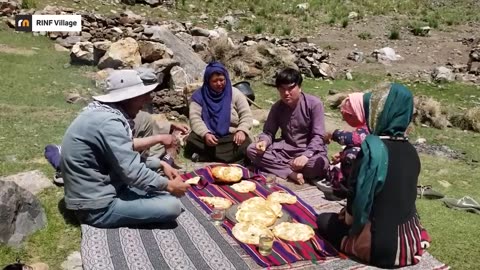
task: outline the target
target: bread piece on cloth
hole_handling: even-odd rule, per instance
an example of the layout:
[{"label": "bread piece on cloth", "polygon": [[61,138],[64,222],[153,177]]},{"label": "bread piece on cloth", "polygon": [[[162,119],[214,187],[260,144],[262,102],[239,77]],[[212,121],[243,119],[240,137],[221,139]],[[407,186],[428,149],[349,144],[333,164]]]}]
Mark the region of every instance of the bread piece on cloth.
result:
[{"label": "bread piece on cloth", "polygon": [[242,180],[241,182],[231,185],[231,188],[240,193],[246,193],[257,190],[256,189],[256,185],[254,182],[246,180]]},{"label": "bread piece on cloth", "polygon": [[241,180],[243,176],[243,172],[241,168],[233,166],[216,166],[211,169],[212,174],[215,180],[215,182],[228,183],[233,183],[237,182]]},{"label": "bread piece on cloth", "polygon": [[197,185],[201,178],[198,176],[191,178],[185,181],[185,183],[192,185]]},{"label": "bread piece on cloth", "polygon": [[311,239],[315,234],[313,228],[307,225],[300,223],[283,222],[273,227],[273,232],[275,236],[281,239],[289,241],[307,241]]},{"label": "bread piece on cloth", "polygon": [[295,204],[297,201],[297,197],[286,192],[280,191],[276,191],[272,193],[267,197],[268,202],[269,201],[278,202],[278,203]]},{"label": "bread piece on cloth", "polygon": [[259,243],[259,239],[261,235],[269,235],[273,237],[273,232],[265,226],[258,224],[246,222],[241,222],[236,224],[232,229],[232,233],[234,237],[242,243],[258,245]]},{"label": "bread piece on cloth", "polygon": [[221,197],[210,197],[200,196],[199,199],[200,199],[204,202],[216,208],[228,209],[232,204],[233,203],[229,200]]}]

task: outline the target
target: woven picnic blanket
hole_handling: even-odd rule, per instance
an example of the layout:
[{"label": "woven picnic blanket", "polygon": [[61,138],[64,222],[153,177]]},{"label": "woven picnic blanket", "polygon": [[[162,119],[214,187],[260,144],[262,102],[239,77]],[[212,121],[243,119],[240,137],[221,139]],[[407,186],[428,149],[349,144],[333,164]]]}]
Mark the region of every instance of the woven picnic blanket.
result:
[{"label": "woven picnic blanket", "polygon": [[[268,256],[264,256],[260,254],[256,245],[246,244],[239,241],[240,246],[260,265],[264,267],[276,266],[295,263],[296,261],[308,260],[315,264],[319,261],[325,260],[327,257],[338,256],[338,253],[332,246],[317,235],[309,241],[303,242],[300,241],[294,242],[277,239],[274,241],[272,254]],[[185,179],[195,176],[201,176],[211,184],[202,189],[191,189],[187,194],[195,200],[207,213],[211,213],[212,207],[199,199],[200,196],[217,197],[222,197],[228,199],[234,203],[238,204],[252,197],[260,197],[265,198],[274,191],[283,191],[295,195],[291,190],[281,185],[276,185],[271,188],[266,187],[265,182],[265,177],[260,174],[255,174],[249,171],[245,168],[237,165],[230,165],[240,167],[243,171],[243,179],[249,179],[256,184],[256,190],[248,193],[240,193],[232,189],[230,185],[216,185],[213,177],[211,173],[211,168],[217,165],[213,165],[184,175]],[[291,216],[293,221],[309,225],[315,229],[317,228],[315,211],[306,203],[302,199],[297,197],[297,203],[293,204],[283,204],[283,209]],[[222,225],[233,238],[232,229],[235,224],[229,220],[225,220]]]},{"label": "woven picnic blanket", "polygon": [[[85,225],[81,226],[82,235],[81,248],[82,261],[84,270],[102,270],[107,269],[127,270],[140,269],[144,270],[159,269],[196,269],[200,270],[213,269],[217,270],[230,269],[250,269],[254,270],[267,269],[259,265],[238,241],[229,235],[225,227],[213,225],[203,205],[198,204],[191,195],[181,198],[182,207],[186,210],[177,219],[177,225],[172,228],[157,225],[149,228],[121,228],[103,229]],[[339,269],[362,270],[379,268],[364,265],[349,259],[343,259],[338,257],[327,257],[322,261],[317,261],[315,265],[311,260],[298,261],[294,263],[269,267],[273,270],[288,269],[319,269],[326,270]],[[322,193],[314,186],[297,186],[283,181],[281,186],[287,186],[290,190],[294,190],[302,202],[314,207],[306,207],[310,210],[314,209],[317,214],[324,212],[337,211],[340,205],[323,199]],[[402,268],[408,270],[432,269],[437,270],[449,269],[449,267],[436,259],[428,253],[424,253],[421,262],[414,266]],[[207,173],[202,168],[197,173]],[[254,176],[248,174],[246,178]]]}]

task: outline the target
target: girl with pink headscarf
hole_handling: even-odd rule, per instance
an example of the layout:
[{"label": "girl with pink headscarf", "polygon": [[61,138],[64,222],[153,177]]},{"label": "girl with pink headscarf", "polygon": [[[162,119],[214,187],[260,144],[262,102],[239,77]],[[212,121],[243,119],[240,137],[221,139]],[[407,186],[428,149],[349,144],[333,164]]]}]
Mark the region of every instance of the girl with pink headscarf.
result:
[{"label": "girl with pink headscarf", "polygon": [[353,131],[346,131],[338,129],[333,132],[333,134],[327,134],[326,143],[330,143],[332,140],[340,144],[345,146],[341,152],[334,155],[332,159],[332,165],[340,164],[340,169],[336,166],[331,166],[327,180],[332,187],[335,192],[335,195],[342,197],[343,184],[350,174],[352,165],[360,149],[360,145],[369,133],[366,123],[365,112],[363,104],[363,93],[352,93],[344,100],[340,106],[342,116],[346,123],[356,129]]}]

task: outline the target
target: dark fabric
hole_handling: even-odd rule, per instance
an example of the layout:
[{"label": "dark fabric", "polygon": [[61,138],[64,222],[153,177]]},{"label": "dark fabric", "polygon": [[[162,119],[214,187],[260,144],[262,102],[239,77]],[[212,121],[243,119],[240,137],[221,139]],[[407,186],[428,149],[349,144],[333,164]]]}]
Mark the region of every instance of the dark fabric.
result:
[{"label": "dark fabric", "polygon": [[[415,148],[407,141],[382,140],[387,149],[389,157],[389,163],[385,182],[381,191],[375,195],[369,219],[372,226],[372,242],[371,259],[370,264],[383,267],[393,267],[397,250],[398,226],[416,217],[416,211],[415,202],[417,193],[416,188],[420,171],[420,160]],[[347,212],[352,213],[352,208],[353,200],[358,192],[355,188],[359,170],[360,162],[355,162],[352,172],[348,182]],[[356,161],[364,158],[361,151]]]},{"label": "dark fabric", "polygon": [[[208,129],[216,135],[221,137],[227,135],[229,132],[231,114],[232,92],[232,87],[228,72],[224,66],[217,62],[212,62],[207,65],[204,75],[203,86],[195,91],[192,96],[192,100],[199,104],[202,108],[202,119],[205,123]],[[213,73],[219,73],[225,75],[225,87],[223,91],[219,93],[213,90],[210,86],[209,81]]]},{"label": "dark fabric", "polygon": [[195,152],[200,155],[199,161],[204,162],[213,162],[236,163],[242,163],[246,155],[246,150],[251,141],[250,137],[246,137],[244,143],[238,146],[233,142],[234,134],[230,134],[226,136],[218,138],[218,145],[214,147],[207,146],[203,138],[192,132],[188,137],[185,149],[185,157],[190,159]]},{"label": "dark fabric", "polygon": [[371,134],[366,137],[361,146],[361,150],[364,154],[358,174],[356,179],[357,183],[356,188],[357,194],[352,205],[353,213],[353,223],[351,233],[355,234],[359,233],[368,220],[375,195],[381,191],[387,171],[389,161],[385,146],[379,136],[406,137],[405,132],[412,119],[413,111],[413,95],[405,86],[394,83],[379,91],[372,92],[368,99],[363,101],[368,107],[368,119],[367,124]]},{"label": "dark fabric", "polygon": [[342,240],[344,236],[348,235],[349,227],[343,221],[339,219],[339,213],[323,213],[319,215],[318,214],[317,219],[318,233],[326,239],[329,242],[338,250],[340,250]]}]

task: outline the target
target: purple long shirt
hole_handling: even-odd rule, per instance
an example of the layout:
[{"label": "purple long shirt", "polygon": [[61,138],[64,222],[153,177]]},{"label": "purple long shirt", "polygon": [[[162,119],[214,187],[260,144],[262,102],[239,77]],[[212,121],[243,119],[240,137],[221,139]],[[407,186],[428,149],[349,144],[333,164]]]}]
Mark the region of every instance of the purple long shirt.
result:
[{"label": "purple long shirt", "polygon": [[[296,107],[292,109],[280,100],[273,105],[264,126],[263,133],[259,135],[259,139],[267,142],[267,147],[273,143],[272,148],[275,156],[283,161],[289,160],[300,155],[304,155],[309,158],[318,154],[326,156],[327,152],[323,139],[325,133],[324,108],[320,99],[312,95],[301,93],[300,99]],[[281,139],[276,141],[274,137],[280,127],[281,131]]]}]

